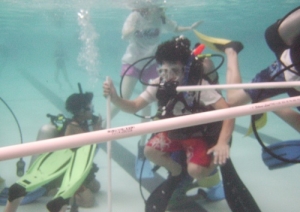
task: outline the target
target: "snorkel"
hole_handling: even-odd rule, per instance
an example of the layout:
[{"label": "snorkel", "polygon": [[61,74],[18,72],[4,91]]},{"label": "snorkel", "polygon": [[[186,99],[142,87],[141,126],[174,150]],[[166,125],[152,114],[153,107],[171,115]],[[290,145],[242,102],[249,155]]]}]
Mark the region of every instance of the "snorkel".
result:
[{"label": "snorkel", "polygon": [[[97,123],[100,118],[100,116],[97,116],[93,114],[92,116],[91,123],[93,124]],[[78,83],[78,87],[80,94],[82,94],[83,96],[82,88],[80,83]]]}]

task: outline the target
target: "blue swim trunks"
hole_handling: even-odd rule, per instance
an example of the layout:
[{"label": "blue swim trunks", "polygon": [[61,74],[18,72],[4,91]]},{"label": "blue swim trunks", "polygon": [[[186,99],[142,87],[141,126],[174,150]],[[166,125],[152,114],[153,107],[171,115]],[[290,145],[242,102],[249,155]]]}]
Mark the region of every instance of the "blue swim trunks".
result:
[{"label": "blue swim trunks", "polygon": [[[249,95],[252,100],[252,102],[258,102],[265,99],[273,97],[280,94],[287,93],[290,97],[299,96],[300,92],[292,88],[276,88],[274,89],[245,89],[245,92]],[[286,81],[284,75],[284,73],[278,73],[282,70],[281,65],[279,61],[275,61],[274,63],[267,68],[263,70],[259,73],[252,79],[252,83],[269,82],[284,82]],[[300,111],[300,107],[297,107],[298,111]],[[276,76],[275,75],[277,74],[279,74],[280,75]]]}]

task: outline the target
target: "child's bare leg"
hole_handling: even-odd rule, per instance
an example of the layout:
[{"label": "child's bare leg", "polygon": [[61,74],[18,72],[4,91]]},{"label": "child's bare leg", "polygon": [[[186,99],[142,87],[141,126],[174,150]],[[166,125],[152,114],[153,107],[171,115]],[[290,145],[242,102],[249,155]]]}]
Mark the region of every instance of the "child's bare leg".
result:
[{"label": "child's bare leg", "polygon": [[20,204],[23,198],[24,197],[20,197],[16,199],[11,202],[9,201],[7,201],[6,208],[5,206],[4,212],[16,212],[18,207]]},{"label": "child's bare leg", "polygon": [[151,161],[157,165],[164,167],[169,171],[170,171],[172,176],[176,176],[180,174],[182,172],[182,168],[181,165],[176,162],[171,158],[169,153],[167,153],[157,150],[152,147],[146,146],[145,149],[145,156]]},{"label": "child's bare leg", "polygon": [[[227,57],[227,67],[226,80],[227,84],[233,84],[242,83],[242,79],[240,73],[238,61],[238,55],[234,49],[230,48],[225,48],[225,53]],[[235,106],[242,105],[247,103],[251,100],[247,93],[242,89],[229,89],[231,90],[227,90],[227,101],[230,106]]]},{"label": "child's bare leg", "polygon": [[297,131],[300,132],[300,114],[297,112],[289,108],[285,108],[287,109],[281,109],[277,111],[275,111],[273,112],[283,120]]}]

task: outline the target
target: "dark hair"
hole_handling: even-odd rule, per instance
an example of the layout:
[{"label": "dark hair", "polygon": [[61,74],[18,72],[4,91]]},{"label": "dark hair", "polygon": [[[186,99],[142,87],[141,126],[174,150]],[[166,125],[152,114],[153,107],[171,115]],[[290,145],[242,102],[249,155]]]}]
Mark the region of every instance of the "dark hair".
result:
[{"label": "dark hair", "polygon": [[155,58],[158,64],[162,64],[164,62],[162,61],[175,62],[180,61],[185,67],[190,69],[189,72],[187,83],[189,85],[196,85],[198,82],[202,77],[203,72],[203,68],[202,59],[199,59],[195,60],[195,58],[191,56],[190,44],[190,40],[181,36],[174,38],[159,45],[155,55]]},{"label": "dark hair", "polygon": [[185,65],[188,63],[190,55],[191,55],[190,45],[190,41],[186,38],[185,38],[181,36],[180,37],[176,37],[159,45],[155,55],[155,58],[158,64],[162,64],[163,61],[174,62],[180,61],[181,63]]},{"label": "dark hair", "polygon": [[93,93],[89,92],[85,92],[87,93],[81,94],[76,93],[71,95],[67,98],[65,105],[66,109],[66,110],[70,112],[74,115],[78,114],[79,113],[81,109],[83,109],[89,104],[90,104],[93,98]]}]

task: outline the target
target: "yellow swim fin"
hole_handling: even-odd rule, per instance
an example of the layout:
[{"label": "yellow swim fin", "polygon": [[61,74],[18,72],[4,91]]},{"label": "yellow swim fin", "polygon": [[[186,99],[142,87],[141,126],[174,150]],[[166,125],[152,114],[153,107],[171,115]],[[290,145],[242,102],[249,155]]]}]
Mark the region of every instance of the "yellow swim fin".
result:
[{"label": "yellow swim fin", "polygon": [[193,30],[196,36],[197,36],[201,43],[205,44],[206,46],[215,51],[222,52],[224,52],[226,48],[232,47],[238,54],[243,48],[243,44],[241,42],[237,41],[232,41],[227,39],[221,38],[211,37],[197,31],[198,30]]},{"label": "yellow swim fin", "polygon": [[[267,121],[267,114],[265,113],[261,114],[259,114],[255,115],[255,125],[257,130],[262,128],[266,125]],[[248,136],[252,134],[253,132],[252,124],[250,122],[250,125],[247,132],[245,136]]]}]

